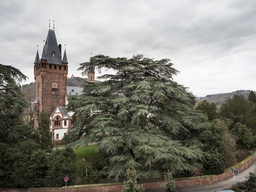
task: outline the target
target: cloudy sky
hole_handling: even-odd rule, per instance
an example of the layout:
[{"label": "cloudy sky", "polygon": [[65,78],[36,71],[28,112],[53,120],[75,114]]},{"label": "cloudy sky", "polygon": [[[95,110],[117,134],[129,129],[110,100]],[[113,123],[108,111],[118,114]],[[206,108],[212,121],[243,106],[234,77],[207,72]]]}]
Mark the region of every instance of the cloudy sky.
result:
[{"label": "cloudy sky", "polygon": [[224,93],[243,89],[256,90],[256,1],[249,0],[159,0],[40,0],[0,0],[0,63],[13,66],[21,70],[29,79],[26,83],[34,82],[33,71],[33,65],[38,44],[39,55],[42,55],[43,42],[46,38],[49,27],[49,18],[51,22],[51,29],[53,25],[52,21],[55,20],[55,31],[58,43],[66,46],[69,65],[69,75],[81,76],[81,71],[77,71],[79,64],[90,59],[91,50],[93,55],[102,54],[114,57],[125,57],[130,58],[136,54],[143,54],[147,57],[158,59],[166,58],[170,59],[174,66],[180,73],[173,79],[183,85],[196,96],[204,96],[208,94]]}]

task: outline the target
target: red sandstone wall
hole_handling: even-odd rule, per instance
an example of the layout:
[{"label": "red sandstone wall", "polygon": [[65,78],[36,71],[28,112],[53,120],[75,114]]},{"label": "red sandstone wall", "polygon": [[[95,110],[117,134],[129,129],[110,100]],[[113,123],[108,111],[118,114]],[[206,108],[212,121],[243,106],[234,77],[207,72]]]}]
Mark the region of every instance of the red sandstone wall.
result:
[{"label": "red sandstone wall", "polygon": [[[40,110],[41,112],[44,108],[47,112],[49,114],[54,106],[58,105],[61,106],[65,106],[66,85],[67,80],[68,68],[67,64],[61,65],[63,66],[49,64],[45,64],[43,68],[40,64],[35,66],[34,77],[35,75],[36,93],[36,97],[39,97],[40,103]],[[58,85],[58,96],[56,101],[54,102],[52,99],[52,83],[57,83]]]}]

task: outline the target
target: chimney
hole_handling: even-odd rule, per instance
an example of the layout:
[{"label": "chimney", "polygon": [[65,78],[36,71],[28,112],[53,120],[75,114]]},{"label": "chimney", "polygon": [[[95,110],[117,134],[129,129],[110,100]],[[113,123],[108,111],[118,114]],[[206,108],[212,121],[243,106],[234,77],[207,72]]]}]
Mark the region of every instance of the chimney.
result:
[{"label": "chimney", "polygon": [[61,53],[62,49],[61,51],[62,47],[60,43],[59,45],[58,48],[59,46],[60,55],[62,55],[62,51]]}]

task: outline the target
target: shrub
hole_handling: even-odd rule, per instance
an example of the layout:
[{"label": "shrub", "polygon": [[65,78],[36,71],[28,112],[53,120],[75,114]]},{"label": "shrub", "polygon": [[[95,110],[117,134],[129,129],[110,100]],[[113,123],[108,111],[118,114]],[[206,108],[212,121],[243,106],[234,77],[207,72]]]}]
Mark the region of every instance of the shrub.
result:
[{"label": "shrub", "polygon": [[143,186],[137,184],[137,179],[136,172],[134,164],[134,160],[132,158],[129,162],[129,167],[126,172],[126,177],[127,177],[126,179],[128,180],[124,181],[123,191],[121,192],[143,192],[146,190],[143,187]]},{"label": "shrub", "polygon": [[173,180],[173,178],[172,174],[168,171],[169,172],[165,173],[165,184],[161,187],[163,187],[165,192],[176,192],[176,188],[175,183]]},{"label": "shrub", "polygon": [[99,173],[97,169],[93,166],[92,162],[88,161],[84,159],[82,159],[77,162],[77,167],[76,165],[77,172],[84,182],[86,184],[97,183],[99,180]]},{"label": "shrub", "polygon": [[208,153],[208,154],[205,158],[204,162],[203,163],[204,170],[204,174],[210,175],[211,174],[220,174],[224,172],[225,168],[225,164],[223,158],[223,156],[216,150],[218,149],[212,149],[206,153]]}]

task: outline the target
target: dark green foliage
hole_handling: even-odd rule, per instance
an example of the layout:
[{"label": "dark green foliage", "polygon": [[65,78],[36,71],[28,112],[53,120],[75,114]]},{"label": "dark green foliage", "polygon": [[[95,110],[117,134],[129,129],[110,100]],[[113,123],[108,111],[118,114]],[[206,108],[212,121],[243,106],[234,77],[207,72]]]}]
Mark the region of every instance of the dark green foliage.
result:
[{"label": "dark green foliage", "polygon": [[0,64],[0,80],[1,90],[6,85],[10,83],[15,83],[20,82],[27,79],[27,77],[19,70],[11,66],[7,66],[7,65]]},{"label": "dark green foliage", "polygon": [[99,180],[99,176],[100,176],[98,171],[91,161],[87,161],[86,159],[82,159],[78,161],[77,164],[76,169],[77,169],[76,173],[77,172],[84,182],[84,184],[86,184],[97,183]]},{"label": "dark green foliage", "polygon": [[81,69],[85,75],[92,67],[100,69],[105,68],[115,70],[117,74],[105,74],[100,77],[108,80],[97,83],[88,83],[84,85],[84,91],[82,95],[71,97],[69,103],[69,109],[75,112],[74,118],[79,120],[69,133],[69,137],[74,140],[80,139],[82,135],[85,142],[98,142],[100,153],[106,157],[106,164],[103,173],[111,177],[118,178],[125,175],[125,166],[132,157],[135,161],[138,178],[160,177],[160,169],[170,169],[175,173],[195,168],[199,159],[203,157],[202,146],[197,136],[203,130],[205,117],[194,108],[196,98],[181,85],[171,79],[177,72],[172,66],[168,59],[156,60],[145,58],[141,55],[137,55],[130,59],[122,58],[112,58],[100,55],[92,58],[90,62],[81,64]]},{"label": "dark green foliage", "polygon": [[210,103],[205,100],[201,101],[197,106],[196,109],[199,110],[200,110],[205,114],[209,121],[213,121],[217,116],[217,108],[215,103]]},{"label": "dark green foliage", "polygon": [[49,167],[47,171],[47,175],[45,178],[45,186],[52,187],[57,187],[65,185],[63,180],[66,176],[70,178],[68,182],[70,183],[74,182],[73,173],[74,175],[75,169],[74,163],[75,158],[74,151],[70,148],[66,148],[63,150],[53,150],[49,155],[48,167]]},{"label": "dark green foliage", "polygon": [[246,125],[251,129],[253,129],[255,126],[254,122],[251,121],[251,111],[253,106],[250,101],[249,101],[242,95],[234,95],[233,98],[228,98],[225,103],[221,106],[220,113],[221,116],[225,118],[231,119],[233,122],[233,124],[231,124],[231,128],[237,123],[239,122]]},{"label": "dark green foliage", "polygon": [[207,151],[212,149],[213,148],[217,149],[220,153],[223,153],[224,147],[222,140],[223,137],[227,129],[226,125],[221,120],[217,119],[210,123],[209,122],[209,126],[200,134],[200,138],[202,142],[204,145],[204,150]]},{"label": "dark green foliage", "polygon": [[27,104],[22,93],[18,84],[21,81],[26,80],[26,76],[22,74],[19,70],[13,67],[0,64],[0,157],[0,186],[7,187],[13,185],[15,175],[12,174],[15,170],[14,165],[16,159],[13,159],[13,152],[21,142],[23,142],[33,137],[31,127],[25,125],[22,119],[22,113],[24,108]]},{"label": "dark green foliage", "polygon": [[[72,149],[68,149],[58,154],[55,159],[48,156],[46,151],[42,150],[40,145],[35,140],[35,136],[33,128],[25,124],[22,118],[23,109],[27,104],[17,82],[27,78],[20,71],[10,66],[5,66],[0,64],[0,158],[0,187],[20,188],[35,187],[43,187],[45,183],[50,182],[44,180],[47,178],[51,178],[51,183],[53,188],[57,182],[55,179],[60,179],[57,177],[62,177],[62,183],[58,183],[59,186],[64,185],[63,176],[70,173],[72,167],[70,162],[73,161],[74,157]],[[45,115],[40,125],[44,126],[47,121],[43,120]],[[56,167],[60,168],[60,170],[56,170],[54,177],[52,175]],[[50,149],[47,147],[41,147],[44,149]]]},{"label": "dark green foliage", "polygon": [[248,98],[248,100],[255,104],[256,104],[256,94],[252,91],[250,91]]},{"label": "dark green foliage", "polygon": [[7,152],[8,156],[8,163],[4,165],[9,168],[9,171],[7,175],[8,179],[6,182],[7,182],[5,186],[10,187],[42,187],[43,185],[43,179],[47,170],[47,159],[46,154],[45,152],[40,150],[40,145],[39,145],[32,140],[26,140],[28,141],[23,141],[19,142],[16,146],[9,151]]},{"label": "dark green foliage", "polygon": [[175,183],[173,179],[173,177],[171,173],[172,172],[167,171],[169,172],[165,173],[164,178],[165,176],[165,183],[163,187],[165,192],[176,192],[176,188]]},{"label": "dark green foliage", "polygon": [[[203,159],[204,172],[208,174],[216,174],[216,170],[214,166],[216,166],[216,168],[219,163],[221,168],[218,172],[222,172],[226,166],[231,166],[237,162],[236,159],[236,155],[235,157],[237,147],[236,146],[236,142],[235,137],[228,128],[230,122],[225,120],[215,119],[215,120],[211,122],[207,128],[200,134],[200,138],[202,142],[204,145],[204,151],[209,154]],[[212,162],[214,162],[215,163],[211,166]],[[217,156],[215,156],[215,153],[217,153]],[[216,157],[216,160],[213,159]]]},{"label": "dark green foliage", "polygon": [[223,173],[225,169],[225,165],[224,161],[223,156],[222,154],[218,152],[218,150],[213,148],[205,152],[209,153],[208,154],[205,158],[203,164],[204,170],[204,174],[209,175],[215,174],[219,174]]},{"label": "dark green foliage", "polygon": [[237,140],[237,144],[239,148],[244,149],[251,149],[255,147],[254,144],[254,138],[252,132],[248,129],[246,125],[242,125],[241,123],[236,123],[232,131],[235,136],[236,134]]},{"label": "dark green foliage", "polygon": [[251,172],[249,173],[249,177],[247,178],[248,179],[242,182],[238,182],[237,185],[238,188],[241,189],[245,191],[252,192],[256,191],[256,174]]},{"label": "dark green foliage", "polygon": [[126,171],[126,180],[124,181],[123,190],[122,192],[144,192],[145,190],[142,185],[138,185],[137,183],[137,179],[135,167],[135,163],[133,159],[132,159],[129,161],[128,168]]},{"label": "dark green foliage", "polygon": [[38,128],[37,132],[39,141],[39,145],[40,144],[42,149],[50,152],[51,151],[53,147],[52,140],[52,135],[50,131],[50,120],[48,116],[46,111],[43,109],[40,114],[39,117],[38,124]]}]

